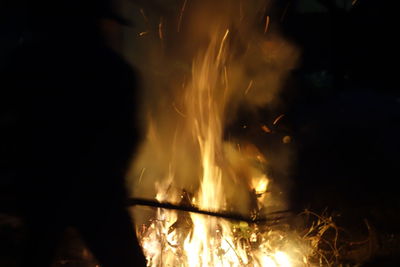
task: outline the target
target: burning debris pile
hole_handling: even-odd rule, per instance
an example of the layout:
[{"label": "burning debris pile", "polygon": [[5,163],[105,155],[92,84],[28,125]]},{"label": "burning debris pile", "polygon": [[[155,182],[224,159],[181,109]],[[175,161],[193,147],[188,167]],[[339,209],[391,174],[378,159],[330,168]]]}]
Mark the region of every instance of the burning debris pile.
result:
[{"label": "burning debris pile", "polygon": [[[313,224],[301,231],[292,229],[289,224],[280,222],[279,224],[234,222],[219,218],[202,217],[203,215],[192,216],[187,213],[172,212],[158,209],[156,217],[147,224],[141,226],[138,232],[142,242],[143,248],[148,260],[148,266],[278,266],[337,266],[341,260],[339,252],[347,246],[339,241],[339,230],[331,216],[321,216],[306,210],[303,215],[312,216]],[[200,248],[190,245],[197,233],[199,240],[193,242],[203,242],[208,245]],[[196,232],[195,228],[200,226],[213,231],[205,232]]]},{"label": "burning debris pile", "polygon": [[[323,223],[324,227],[316,226],[302,234],[291,229],[286,221],[268,220],[256,223],[257,219],[262,218],[273,212],[287,209],[282,187],[268,176],[269,161],[254,145],[227,138],[224,131],[228,122],[232,121],[239,106],[248,106],[254,109],[273,102],[275,95],[286,75],[296,62],[296,50],[276,35],[268,40],[264,35],[268,31],[269,17],[261,17],[265,24],[259,32],[251,28],[259,18],[260,1],[254,1],[252,6],[245,6],[243,1],[222,1],[216,4],[211,1],[191,1],[192,8],[186,0],[179,15],[177,32],[170,30],[165,26],[167,19],[163,16],[152,31],[159,39],[159,50],[147,52],[147,63],[138,66],[145,75],[145,84],[152,93],[143,108],[148,117],[147,136],[130,175],[134,196],[215,212],[238,212],[250,218],[249,222],[236,221],[189,212],[161,209],[137,212],[138,234],[150,266],[299,266],[324,265],[331,260],[317,254],[319,239],[331,225]],[[140,38],[149,38],[144,47],[149,50],[152,46],[151,29],[139,33]],[[150,25],[146,12],[141,9],[146,25]],[[186,64],[188,56],[191,63]],[[166,53],[166,47],[172,49]]]}]

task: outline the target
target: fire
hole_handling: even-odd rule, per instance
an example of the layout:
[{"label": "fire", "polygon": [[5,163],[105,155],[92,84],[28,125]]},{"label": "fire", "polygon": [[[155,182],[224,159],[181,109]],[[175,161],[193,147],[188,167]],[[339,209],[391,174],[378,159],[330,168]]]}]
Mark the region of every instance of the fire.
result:
[{"label": "fire", "polygon": [[256,177],[252,180],[253,184],[253,187],[257,195],[258,194],[262,194],[266,193],[269,181],[265,175],[260,176],[262,177]]},{"label": "fire", "polygon": [[[229,84],[229,69],[227,63],[229,55],[229,47],[227,43],[229,36],[229,29],[213,35],[207,50],[199,55],[194,61],[192,67],[191,80],[184,88],[183,100],[184,106],[180,112],[185,123],[184,132],[189,135],[196,148],[200,162],[200,173],[194,173],[201,183],[194,193],[173,189],[174,173],[175,167],[171,167],[167,178],[156,184],[157,195],[156,199],[161,202],[166,201],[195,206],[208,211],[231,211],[232,205],[227,198],[227,184],[232,183],[236,186],[247,187],[243,190],[253,193],[257,203],[257,209],[263,207],[268,198],[267,193],[270,181],[263,171],[253,166],[245,166],[245,174],[235,171],[252,160],[265,164],[265,160],[258,155],[254,157],[245,154],[223,139],[223,126],[231,95]],[[148,261],[148,266],[186,266],[190,267],[223,266],[252,266],[285,267],[304,265],[304,251],[292,244],[290,237],[280,230],[274,230],[272,227],[242,222],[233,222],[225,219],[191,213],[158,209],[154,217],[138,231],[144,252]],[[169,166],[177,166],[178,162],[172,162]]]},{"label": "fire", "polygon": [[[145,14],[149,10],[139,9],[142,16],[137,24],[140,29],[135,34],[138,43],[133,54],[137,56],[137,65],[144,77],[145,87],[143,114],[147,115],[147,135],[134,162],[130,179],[133,197],[152,199],[177,205],[217,213],[242,215],[234,220],[190,212],[165,209],[140,209],[140,216],[136,216],[137,230],[149,266],[193,267],[222,266],[270,267],[309,266],[319,258],[315,257],[319,239],[328,226],[316,226],[305,234],[297,233],[284,220],[277,224],[270,220],[255,222],[273,212],[287,209],[282,186],[270,174],[271,166],[278,161],[265,156],[260,150],[264,149],[249,141],[235,139],[227,135],[226,126],[233,122],[240,107],[250,107],[254,110],[273,103],[288,73],[296,66],[298,50],[280,37],[276,32],[273,21],[263,13],[266,9],[265,1],[208,0],[182,1],[176,15],[170,7],[154,8],[149,3],[149,8],[155,14]],[[283,114],[274,120],[256,127],[248,126],[249,131],[255,129],[273,136]],[[287,159],[280,155],[282,166],[279,170],[285,169]],[[247,121],[242,127],[247,129]]]}]

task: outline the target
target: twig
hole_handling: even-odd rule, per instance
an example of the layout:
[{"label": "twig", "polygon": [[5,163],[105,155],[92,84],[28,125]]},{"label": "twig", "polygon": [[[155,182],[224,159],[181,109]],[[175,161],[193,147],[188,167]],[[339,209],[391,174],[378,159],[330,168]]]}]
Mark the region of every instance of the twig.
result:
[{"label": "twig", "polygon": [[142,206],[146,206],[166,209],[183,211],[196,213],[206,215],[228,219],[238,221],[242,221],[250,223],[267,223],[271,225],[279,224],[281,220],[288,218],[290,214],[290,210],[272,212],[266,215],[266,217],[253,219],[249,218],[237,213],[217,212],[202,210],[196,207],[192,206],[186,206],[176,205],[171,203],[165,202],[162,203],[152,200],[137,198],[129,198],[127,202],[127,206],[136,206],[134,205]]}]

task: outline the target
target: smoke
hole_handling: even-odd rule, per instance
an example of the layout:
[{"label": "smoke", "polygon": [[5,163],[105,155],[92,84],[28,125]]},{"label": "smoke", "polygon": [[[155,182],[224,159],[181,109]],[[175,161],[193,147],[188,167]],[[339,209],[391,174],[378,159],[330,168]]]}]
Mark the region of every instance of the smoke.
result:
[{"label": "smoke", "polygon": [[[251,178],[263,176],[268,162],[259,150],[254,145],[229,142],[223,138],[226,125],[234,122],[239,108],[254,110],[277,102],[278,94],[290,70],[294,68],[298,57],[297,49],[279,35],[267,18],[265,1],[211,0],[183,0],[181,1],[137,1],[132,8],[136,27],[125,31],[126,45],[125,52],[126,56],[142,75],[143,96],[142,107],[142,125],[146,131],[146,137],[139,151],[128,177],[128,185],[132,190],[132,195],[139,197],[154,198],[163,182],[172,181],[165,189],[170,194],[179,194],[182,189],[191,192],[196,192],[200,185],[199,175],[203,172],[201,162],[201,151],[198,140],[194,137],[192,123],[196,116],[208,116],[207,111],[200,109],[195,110],[195,99],[188,99],[188,91],[201,87],[202,81],[196,81],[203,65],[210,65],[206,75],[203,72],[204,85],[217,88],[212,90],[212,97],[217,103],[213,112],[217,118],[220,130],[215,133],[220,140],[215,145],[216,162],[223,170],[222,181],[229,208],[246,213],[252,203],[249,194]],[[217,59],[220,50],[224,59]],[[211,52],[210,61],[205,60]]]}]

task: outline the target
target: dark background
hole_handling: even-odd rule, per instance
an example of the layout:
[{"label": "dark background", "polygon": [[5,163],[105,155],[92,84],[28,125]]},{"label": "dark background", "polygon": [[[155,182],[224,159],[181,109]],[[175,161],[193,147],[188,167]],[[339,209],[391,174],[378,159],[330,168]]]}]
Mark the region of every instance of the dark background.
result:
[{"label": "dark background", "polygon": [[[346,230],[342,233],[346,240],[370,240],[370,252],[361,252],[352,259],[358,262],[368,261],[362,266],[399,266],[400,238],[400,201],[397,184],[399,179],[400,119],[400,93],[398,89],[398,47],[395,11],[390,1],[359,0],[352,5],[351,1],[275,1],[267,13],[271,18],[271,26],[279,28],[282,34],[298,46],[302,54],[299,66],[292,71],[280,95],[281,103],[272,109],[265,108],[254,117],[254,113],[242,114],[234,131],[250,140],[261,140],[261,147],[268,146],[272,175],[278,178],[287,175],[273,165],[279,166],[276,151],[291,151],[293,165],[289,171],[291,179],[291,206],[297,213],[307,208],[317,212],[337,215],[336,222]],[[281,114],[286,114],[276,126],[269,123],[274,134],[263,133],[259,127],[267,121],[272,121]],[[242,129],[239,125],[245,125],[249,121],[256,125],[253,129]],[[282,138],[287,135],[291,137],[291,143],[283,144]]]},{"label": "dark background", "polygon": [[288,14],[282,28],[303,50],[302,65],[291,75],[296,84],[283,93],[288,105],[288,112],[293,128],[293,132],[298,151],[298,186],[294,204],[306,202],[320,208],[325,205],[336,208],[347,209],[353,215],[359,213],[375,221],[375,225],[396,229],[399,218],[397,214],[399,202],[396,186],[399,175],[400,98],[398,89],[396,61],[398,57],[394,11],[387,1],[358,1],[351,10],[347,11],[329,4],[332,1],[320,1],[328,11],[324,13],[304,14]]},{"label": "dark background", "polygon": [[[309,208],[320,212],[326,208],[341,213],[341,223],[350,229],[365,231],[365,219],[373,226],[378,237],[376,255],[364,266],[399,266],[400,245],[400,201],[397,184],[400,168],[400,94],[398,88],[398,40],[397,15],[392,1],[380,0],[359,0],[350,8],[345,9],[334,1],[316,1],[321,9],[308,12],[299,11],[313,1],[275,1],[269,14],[272,21],[280,21],[278,25],[285,36],[299,46],[302,51],[301,64],[291,75],[281,95],[283,106],[282,110],[286,115],[278,129],[292,136],[292,144],[296,151],[295,167],[293,173],[294,184],[292,196],[292,205],[296,211]],[[0,162],[0,232],[1,239],[0,251],[11,251],[18,246],[15,237],[20,238],[20,220],[9,216],[17,213],[15,206],[15,166],[10,166],[4,147],[13,141],[2,136]],[[30,33],[24,33],[26,8],[22,1],[1,1],[0,6],[0,68],[5,68],[7,56],[18,46],[22,36]],[[11,118],[1,113],[0,126],[2,130]],[[8,89],[0,88],[2,92]]]},{"label": "dark background", "polygon": [[[400,119],[400,97],[398,87],[398,47],[396,23],[396,16],[390,1],[376,1],[360,0],[348,11],[335,7],[331,1],[318,1],[327,9],[326,13],[294,14],[289,12],[282,26],[283,30],[302,48],[303,54],[301,67],[293,74],[294,85],[283,94],[288,104],[288,124],[292,123],[294,140],[297,151],[297,164],[296,183],[293,195],[293,205],[300,208],[311,207],[321,211],[326,208],[335,210],[342,214],[341,221],[345,227],[355,232],[365,230],[366,221],[374,227],[379,237],[377,254],[384,255],[369,264],[379,266],[399,266],[399,244],[400,200],[397,184],[399,179]],[[390,241],[391,250],[387,248]],[[394,238],[388,241],[390,235]]]}]

